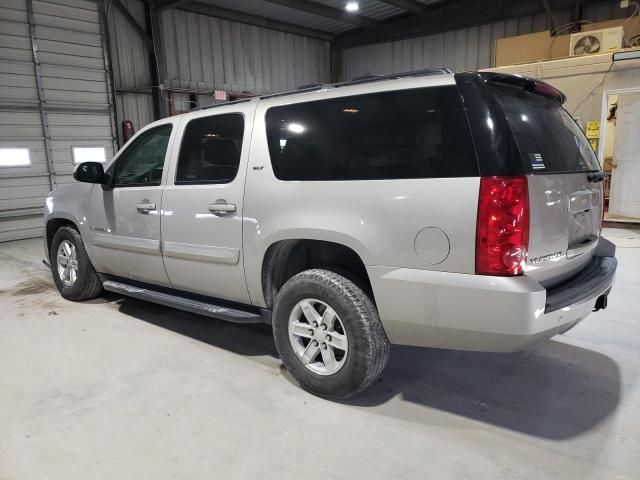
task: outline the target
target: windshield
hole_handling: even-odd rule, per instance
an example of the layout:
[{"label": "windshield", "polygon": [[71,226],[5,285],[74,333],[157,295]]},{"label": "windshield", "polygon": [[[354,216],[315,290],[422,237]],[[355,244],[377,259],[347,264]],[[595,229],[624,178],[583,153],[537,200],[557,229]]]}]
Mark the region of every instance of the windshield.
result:
[{"label": "windshield", "polygon": [[600,167],[596,155],[580,127],[565,109],[555,101],[537,94],[529,92],[519,87],[490,84],[500,107],[506,116],[518,146],[524,163],[535,173],[564,173],[598,171]]}]

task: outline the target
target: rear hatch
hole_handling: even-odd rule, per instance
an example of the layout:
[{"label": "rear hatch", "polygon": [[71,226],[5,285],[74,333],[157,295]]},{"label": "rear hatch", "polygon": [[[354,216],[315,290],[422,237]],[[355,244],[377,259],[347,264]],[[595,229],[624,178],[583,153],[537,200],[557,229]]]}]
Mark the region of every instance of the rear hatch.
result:
[{"label": "rear hatch", "polygon": [[593,150],[583,132],[574,119],[561,105],[564,95],[546,84],[532,80],[504,81],[504,76],[486,80],[486,89],[496,100],[495,111],[503,114],[515,142],[523,174],[527,175],[528,180],[530,219],[529,242],[525,272],[546,287],[551,287],[571,276],[586,266],[591,259],[598,242],[602,218],[602,197],[600,167]]}]

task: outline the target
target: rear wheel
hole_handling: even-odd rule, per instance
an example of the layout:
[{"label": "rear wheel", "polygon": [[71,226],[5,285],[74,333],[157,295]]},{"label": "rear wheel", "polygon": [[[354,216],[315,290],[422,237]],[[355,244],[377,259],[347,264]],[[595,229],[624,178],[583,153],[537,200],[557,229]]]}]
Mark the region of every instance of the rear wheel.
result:
[{"label": "rear wheel", "polygon": [[285,367],[304,389],[323,397],[338,399],[346,398],[366,388],[379,376],[387,362],[390,346],[374,304],[367,294],[352,281],[337,273],[325,270],[315,269],[303,272],[290,279],[279,292],[276,298],[273,319],[273,325],[275,342]]},{"label": "rear wheel", "polygon": [[94,298],[102,294],[102,285],[90,261],[79,232],[71,227],[65,226],[58,229],[55,234],[50,249],[50,260],[54,282],[62,297],[69,300],[78,301]]}]

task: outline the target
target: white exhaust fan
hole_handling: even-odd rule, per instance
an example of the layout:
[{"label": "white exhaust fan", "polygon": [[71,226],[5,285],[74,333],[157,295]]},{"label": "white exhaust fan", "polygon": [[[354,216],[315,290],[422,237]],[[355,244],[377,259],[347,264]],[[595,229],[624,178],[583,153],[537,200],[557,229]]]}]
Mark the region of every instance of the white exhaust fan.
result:
[{"label": "white exhaust fan", "polygon": [[577,56],[600,53],[605,53],[614,50],[622,49],[623,31],[623,27],[619,26],[605,29],[588,31],[571,34],[570,39],[570,56]]}]

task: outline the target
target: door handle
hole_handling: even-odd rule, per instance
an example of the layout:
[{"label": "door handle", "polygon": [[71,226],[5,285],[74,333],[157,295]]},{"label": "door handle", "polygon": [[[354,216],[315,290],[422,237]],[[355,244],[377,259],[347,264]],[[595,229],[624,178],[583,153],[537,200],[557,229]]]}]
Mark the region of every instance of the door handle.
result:
[{"label": "door handle", "polygon": [[218,215],[224,215],[236,212],[236,208],[235,204],[226,203],[226,201],[222,200],[218,200],[217,202],[209,205],[208,208],[213,214]]},{"label": "door handle", "polygon": [[140,204],[135,204],[135,208],[141,213],[148,213],[156,210],[156,204],[154,203],[138,203]]}]

